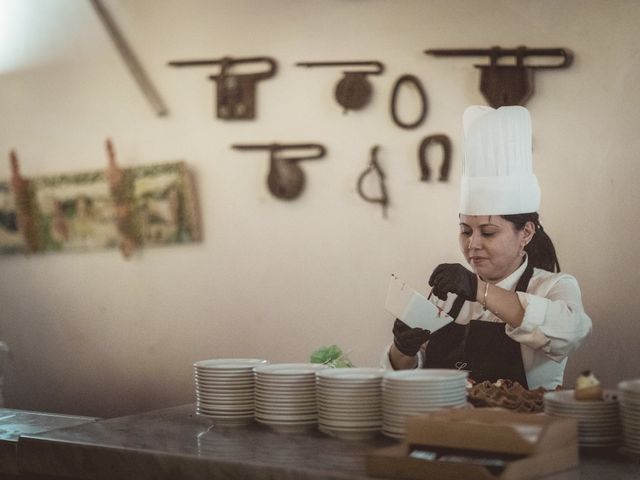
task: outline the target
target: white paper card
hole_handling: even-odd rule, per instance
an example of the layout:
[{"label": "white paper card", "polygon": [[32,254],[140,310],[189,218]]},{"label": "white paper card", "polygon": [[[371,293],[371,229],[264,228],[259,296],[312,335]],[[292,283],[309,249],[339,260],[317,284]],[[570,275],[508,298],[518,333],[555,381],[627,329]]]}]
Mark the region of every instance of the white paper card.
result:
[{"label": "white paper card", "polygon": [[453,321],[453,318],[448,315],[421,294],[401,280],[396,276],[392,274],[389,284],[385,306],[386,310],[399,319],[411,327],[418,327],[428,330],[432,333]]}]

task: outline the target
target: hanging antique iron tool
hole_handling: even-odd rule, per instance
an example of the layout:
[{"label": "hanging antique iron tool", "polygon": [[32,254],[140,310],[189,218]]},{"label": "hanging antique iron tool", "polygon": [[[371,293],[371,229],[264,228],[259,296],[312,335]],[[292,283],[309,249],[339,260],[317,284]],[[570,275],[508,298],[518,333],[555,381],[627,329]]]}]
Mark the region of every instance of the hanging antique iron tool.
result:
[{"label": "hanging antique iron tool", "polygon": [[168,111],[161,97],[152,83],[113,19],[104,5],[101,0],[90,0],[97,14],[104,25],[110,37],[140,88],[147,99],[158,116],[163,116],[167,115]]},{"label": "hanging antique iron tool", "polygon": [[[573,58],[572,52],[563,48],[534,48],[530,49],[524,46],[513,49],[503,49],[496,46],[489,49],[438,49],[424,50],[426,54],[437,56],[488,56],[490,61],[489,65],[473,65],[481,70],[480,90],[487,101],[494,108],[509,105],[525,105],[534,92],[534,83],[533,70],[541,69],[566,68],[571,65]],[[562,61],[555,64],[529,64],[524,61],[528,57],[560,57]],[[499,64],[499,59],[504,57],[514,57],[516,64]]]},{"label": "hanging antique iron tool", "polygon": [[[224,57],[219,59],[176,61],[170,61],[168,65],[174,67],[196,67],[220,65],[220,73],[216,75],[210,75],[209,79],[216,81],[217,104],[216,111],[218,118],[229,120],[243,120],[255,118],[255,94],[257,81],[273,77],[277,69],[277,64],[275,60],[269,57],[260,57],[238,58]],[[248,63],[267,63],[268,69],[262,72],[241,74],[229,72],[234,65]]]},{"label": "hanging antique iron tool", "polygon": [[[425,120],[428,110],[427,97],[423,86],[419,79],[415,76],[410,74],[405,74],[398,78],[394,85],[392,92],[390,108],[392,118],[395,123],[402,128],[409,129],[415,128],[421,124]],[[413,85],[417,92],[420,98],[420,115],[412,122],[406,122],[400,119],[397,110],[397,101],[400,89],[405,83]]]},{"label": "hanging antique iron tool", "polygon": [[451,142],[448,136],[441,134],[436,134],[425,137],[419,145],[418,153],[420,170],[421,170],[421,181],[429,181],[431,177],[431,172],[428,163],[427,148],[434,143],[440,144],[442,148],[442,162],[440,168],[440,174],[438,181],[443,182],[447,181],[450,169],[451,147]]},{"label": "hanging antique iron tool", "polygon": [[[305,182],[304,172],[298,164],[299,161],[306,160],[320,159],[326,155],[326,149],[323,145],[317,144],[285,144],[273,143],[271,144],[238,144],[232,145],[232,148],[238,150],[266,150],[270,152],[270,167],[267,179],[267,184],[270,191],[275,197],[285,200],[290,200],[299,196],[304,188]],[[286,151],[299,150],[306,150],[314,152],[304,156],[285,156],[281,154]]]},{"label": "hanging antique iron tool", "polygon": [[[385,181],[385,174],[377,160],[377,154],[380,146],[376,146],[372,147],[371,156],[367,169],[360,174],[357,183],[357,190],[359,194],[365,201],[373,203],[378,203],[382,206],[383,218],[387,218],[387,210],[389,202]],[[378,197],[371,197],[366,194],[363,189],[363,183],[366,177],[371,173],[377,174],[379,180],[380,196]]]},{"label": "hanging antique iron tool", "polygon": [[337,84],[335,90],[335,97],[338,103],[344,107],[344,114],[350,109],[355,110],[361,109],[368,104],[372,95],[372,87],[365,75],[381,75],[384,71],[384,66],[381,62],[375,61],[322,61],[320,62],[298,62],[295,66],[308,67],[344,67],[348,66],[357,67],[365,67],[370,66],[374,70],[343,71],[344,76]]}]

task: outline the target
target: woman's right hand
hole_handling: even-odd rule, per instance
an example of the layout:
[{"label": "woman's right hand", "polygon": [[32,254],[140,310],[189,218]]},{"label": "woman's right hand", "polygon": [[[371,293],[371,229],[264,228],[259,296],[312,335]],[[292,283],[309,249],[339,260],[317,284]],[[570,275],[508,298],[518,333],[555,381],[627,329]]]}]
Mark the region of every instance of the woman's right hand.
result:
[{"label": "woman's right hand", "polygon": [[430,331],[418,327],[413,328],[404,323],[400,319],[396,319],[393,326],[394,344],[398,351],[404,355],[411,357],[415,356],[423,344],[427,342],[430,336]]}]

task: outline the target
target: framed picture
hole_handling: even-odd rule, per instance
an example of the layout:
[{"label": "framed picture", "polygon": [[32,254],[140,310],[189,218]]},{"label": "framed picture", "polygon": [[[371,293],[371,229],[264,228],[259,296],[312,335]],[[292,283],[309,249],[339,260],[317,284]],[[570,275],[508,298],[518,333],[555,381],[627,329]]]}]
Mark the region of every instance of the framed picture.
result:
[{"label": "framed picture", "polygon": [[[104,170],[88,172],[29,178],[35,204],[32,209],[41,251],[88,251],[118,247],[123,232],[118,227],[116,220],[116,206]],[[184,162],[174,162],[122,169],[127,187],[126,197],[131,213],[127,228],[137,236],[142,247],[179,244],[200,241],[199,215],[196,206],[196,196],[192,178]],[[23,238],[19,231],[13,196],[7,183],[0,183],[0,253],[17,253],[25,251]]]}]

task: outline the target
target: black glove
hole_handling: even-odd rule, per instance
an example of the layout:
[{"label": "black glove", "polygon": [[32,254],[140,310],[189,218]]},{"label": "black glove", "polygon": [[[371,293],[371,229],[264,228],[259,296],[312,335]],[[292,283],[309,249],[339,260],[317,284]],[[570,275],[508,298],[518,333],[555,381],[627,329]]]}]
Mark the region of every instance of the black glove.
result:
[{"label": "black glove", "polygon": [[476,301],[478,281],[475,274],[459,264],[441,264],[434,269],[429,279],[429,285],[433,287],[433,293],[442,300],[446,300],[448,292],[454,293],[460,297],[470,301]]},{"label": "black glove", "polygon": [[395,319],[393,330],[394,338],[394,344],[399,351],[405,355],[410,356],[415,356],[420,348],[430,337],[430,331],[420,328],[414,328],[410,327],[399,319]]}]

